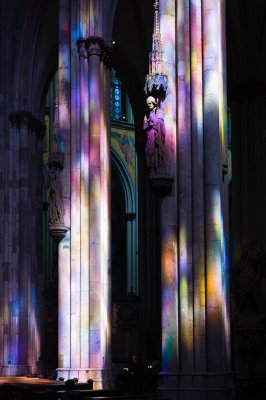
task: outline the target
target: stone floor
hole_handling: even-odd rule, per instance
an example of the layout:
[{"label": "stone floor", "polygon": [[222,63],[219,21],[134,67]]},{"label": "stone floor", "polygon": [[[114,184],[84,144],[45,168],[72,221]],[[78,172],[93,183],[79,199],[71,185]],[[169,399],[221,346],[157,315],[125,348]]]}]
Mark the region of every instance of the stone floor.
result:
[{"label": "stone floor", "polygon": [[[65,391],[65,383],[57,380],[51,380],[38,378],[16,377],[0,377],[0,400],[8,400],[6,392],[3,392],[3,384],[7,383],[11,384],[13,397],[12,400],[32,400],[59,399],[61,394]],[[133,400],[137,398],[139,400],[151,400],[155,399],[155,396],[151,396],[145,395],[136,397],[129,394],[123,394],[121,390],[114,389],[112,390],[90,390],[87,383],[76,383],[75,389],[81,393],[81,400]],[[22,389],[26,386],[30,387],[31,399],[22,394]],[[51,388],[58,393],[53,397],[49,397],[45,390],[48,388]]]},{"label": "stone floor", "polygon": [[[11,386],[13,395],[10,399],[15,400],[42,400],[51,399],[55,400],[60,399],[60,395],[65,391],[65,383],[57,380],[52,380],[36,378],[18,377],[0,377],[0,400],[9,400],[8,396],[3,391],[3,383],[8,382]],[[160,400],[153,394],[147,394],[139,396],[133,396],[128,393],[124,393],[120,390],[116,389],[110,390],[90,390],[87,383],[76,383],[75,387],[81,394],[80,400],[156,400]],[[247,381],[238,383],[235,394],[235,400],[266,400],[266,379],[261,380],[251,382]],[[22,388],[27,385],[30,388],[31,398],[22,395]],[[54,389],[57,393],[54,397],[48,397],[45,391],[48,388]]]}]

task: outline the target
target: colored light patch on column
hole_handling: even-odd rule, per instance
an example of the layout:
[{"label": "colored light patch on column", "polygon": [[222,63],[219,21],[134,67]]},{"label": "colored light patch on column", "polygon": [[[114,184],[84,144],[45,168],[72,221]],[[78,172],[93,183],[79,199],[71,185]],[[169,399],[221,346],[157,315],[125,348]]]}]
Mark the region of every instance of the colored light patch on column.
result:
[{"label": "colored light patch on column", "polygon": [[77,51],[77,40],[78,40],[80,36],[79,32],[79,28],[78,24],[74,24],[76,23],[72,24],[72,40],[76,45],[76,49]]},{"label": "colored light patch on column", "polygon": [[[32,285],[31,290],[31,294],[29,310],[30,325],[29,334],[30,337],[33,342],[32,347],[33,348],[29,350],[28,355],[29,353],[28,365],[34,365],[36,361],[36,359],[40,354],[40,337],[39,330],[38,313],[39,315],[38,306],[36,292],[36,290],[33,284]],[[30,344],[25,344],[26,346]]]},{"label": "colored light patch on column", "polygon": [[[228,290],[230,288],[226,286],[229,284],[229,269],[228,271],[229,265],[229,257],[227,253],[226,252],[226,243],[224,231],[223,215],[221,214],[222,231],[221,234],[221,244],[222,266],[222,292],[224,308],[224,319],[225,333],[225,337],[227,349],[228,350],[227,354],[230,355],[230,317],[229,300],[230,294]],[[227,361],[230,362],[230,360]]]},{"label": "colored light patch on column", "polygon": [[[104,116],[104,104],[101,104],[100,118],[101,122],[100,135],[100,151],[101,173],[101,255],[100,264],[101,272],[100,270],[101,282],[101,310],[100,308],[101,316],[101,354],[102,368],[106,367],[107,347],[107,343],[108,339],[107,334],[109,330],[108,327],[108,313],[109,287],[108,283],[109,251],[110,232],[109,221],[109,195],[108,191],[109,187],[109,159],[108,148],[109,144],[107,134],[106,122]],[[103,73],[102,69],[100,73]],[[103,83],[104,85],[104,78]]]},{"label": "colored light patch on column", "polygon": [[[84,158],[81,144],[80,156],[77,151],[80,147],[80,136],[77,128],[82,124],[82,118],[84,119],[80,105],[85,103],[85,99],[80,97],[85,93],[85,83],[82,75],[81,79],[79,75],[72,72],[71,86],[71,247],[70,251],[71,255],[70,271],[71,280],[70,285],[71,307],[71,323],[70,327],[71,343],[71,357],[70,364],[71,368],[79,368],[81,365],[81,325],[82,327],[81,318],[83,317],[80,304],[85,303],[81,293],[81,275],[85,268],[81,270],[81,238],[80,234],[81,228],[81,221],[80,217],[81,207],[81,188],[84,183],[81,177],[81,159]],[[75,57],[73,61],[77,67],[78,61]],[[85,348],[84,343],[82,344]]]},{"label": "colored light patch on column", "polygon": [[192,89],[192,93],[194,104],[193,111],[194,125],[195,123],[198,138],[201,142],[203,136],[202,117],[202,39],[201,8],[201,0],[191,0],[191,69]]},{"label": "colored light patch on column", "polygon": [[[77,97],[78,101],[77,110],[80,115],[80,120],[77,121],[77,129],[80,129],[80,161],[78,158],[76,167],[78,172],[80,172],[80,192],[77,192],[76,205],[77,219],[73,214],[72,223],[78,229],[76,235],[72,229],[73,237],[73,241],[77,235],[78,237],[73,250],[76,254],[77,259],[80,259],[80,280],[79,284],[80,296],[80,328],[78,331],[81,337],[76,339],[80,341],[80,368],[87,368],[89,364],[89,274],[89,224],[90,220],[89,215],[89,140],[88,136],[89,112],[88,75],[88,61],[80,57],[78,62],[80,71],[78,78],[78,84],[76,90],[78,90]],[[80,27],[79,37],[83,38],[86,36]],[[77,143],[77,158],[78,156],[78,149],[79,143]],[[73,257],[72,263],[75,262]],[[78,351],[76,356],[79,356]]]},{"label": "colored light patch on column", "polygon": [[172,227],[167,227],[163,235],[162,248],[162,341],[163,369],[164,371],[175,370],[177,366],[175,365],[177,357],[178,349],[178,285],[177,262],[177,246],[176,237],[172,230]]},{"label": "colored light patch on column", "polygon": [[188,270],[189,265],[188,264],[188,253],[186,232],[185,228],[181,226],[180,230],[179,239],[180,252],[179,253],[180,277],[180,316],[182,329],[181,332],[182,342],[189,350],[191,343],[189,336],[189,319],[190,315],[189,304],[188,276],[189,271]]},{"label": "colored light patch on column", "polygon": [[[85,81],[84,76],[81,79],[80,87],[81,93],[81,103],[85,105],[88,105],[88,94],[87,87],[88,83],[87,78]],[[89,121],[89,112],[88,107],[82,107],[82,111],[81,118],[83,118],[85,125],[87,125]]]},{"label": "colored light patch on column", "polygon": [[87,1],[81,0],[80,3],[80,7],[79,14],[80,12],[79,25],[79,37],[82,38],[87,38],[89,35],[89,30],[88,32],[89,26],[89,12],[88,8],[89,6],[89,2]]},{"label": "colored light patch on column", "polygon": [[221,291],[222,285],[221,278],[222,280],[221,261],[221,231],[222,227],[221,218],[221,203],[220,194],[218,190],[214,190],[212,198],[212,205],[210,209],[206,210],[207,214],[207,228],[210,232],[214,233],[212,244],[209,249],[207,253],[208,263],[210,267],[208,271],[207,280],[207,291],[209,296],[208,305],[209,309],[219,307],[223,304],[222,294]]},{"label": "colored light patch on column", "polygon": [[102,132],[101,115],[101,96],[100,73],[100,62],[98,56],[90,56],[89,75],[89,114],[90,112],[89,123],[90,146],[89,150],[90,164],[89,212],[90,212],[90,299],[89,311],[90,315],[90,368],[101,368],[103,363],[102,356],[102,340],[103,342],[101,321],[102,315],[102,299],[104,283],[102,281],[102,262],[101,264],[102,240],[102,182],[101,147]]},{"label": "colored light patch on column", "polygon": [[168,84],[167,95],[163,105],[164,118],[166,131],[166,159],[170,160],[175,157],[176,149],[176,88],[175,55],[175,19],[174,12],[175,8],[173,0],[160,0],[160,29],[163,52],[164,69],[168,79]]}]

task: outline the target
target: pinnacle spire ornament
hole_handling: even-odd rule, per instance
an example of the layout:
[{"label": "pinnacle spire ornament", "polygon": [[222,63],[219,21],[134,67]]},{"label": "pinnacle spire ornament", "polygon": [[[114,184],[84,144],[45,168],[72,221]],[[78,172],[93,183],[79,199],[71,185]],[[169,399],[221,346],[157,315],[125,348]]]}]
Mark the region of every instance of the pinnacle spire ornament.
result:
[{"label": "pinnacle spire ornament", "polygon": [[149,73],[146,77],[144,91],[147,96],[152,96],[160,102],[164,100],[166,95],[167,87],[167,78],[164,72],[163,54],[160,30],[159,15],[159,8],[160,2],[159,0],[155,0],[154,5],[154,28],[152,38],[152,50],[149,56]]}]

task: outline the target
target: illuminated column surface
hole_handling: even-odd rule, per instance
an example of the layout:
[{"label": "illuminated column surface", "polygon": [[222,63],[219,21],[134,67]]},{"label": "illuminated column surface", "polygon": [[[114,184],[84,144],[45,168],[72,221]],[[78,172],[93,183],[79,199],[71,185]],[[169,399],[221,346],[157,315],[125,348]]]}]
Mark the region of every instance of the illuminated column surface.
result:
[{"label": "illuminated column surface", "polygon": [[77,377],[81,382],[93,378],[95,390],[111,386],[110,331],[110,114],[109,100],[110,86],[109,72],[110,60],[110,50],[103,38],[100,10],[108,13],[108,4],[103,1],[80,1],[62,0],[60,9],[59,46],[59,124],[63,145],[61,150],[65,155],[65,165],[61,177],[64,189],[64,224],[71,229],[59,245],[59,358],[58,377],[62,376],[66,379]]},{"label": "illuminated column surface", "polygon": [[230,359],[230,337],[228,299],[229,294],[227,252],[227,181],[223,174],[223,165],[225,161],[226,137],[226,120],[225,71],[224,0],[160,0],[160,31],[162,40],[164,67],[168,80],[168,88],[165,101],[160,105],[164,113],[166,136],[167,169],[174,179],[173,189],[162,201],[161,217],[162,263],[162,368],[158,390],[160,395],[173,399],[224,399],[231,398],[233,392]]}]

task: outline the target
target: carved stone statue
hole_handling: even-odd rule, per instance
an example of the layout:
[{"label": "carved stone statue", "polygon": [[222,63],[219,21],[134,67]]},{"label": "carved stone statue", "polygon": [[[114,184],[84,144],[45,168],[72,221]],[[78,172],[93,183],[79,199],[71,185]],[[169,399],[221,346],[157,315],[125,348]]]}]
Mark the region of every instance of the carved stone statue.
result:
[{"label": "carved stone statue", "polygon": [[263,270],[263,253],[259,246],[254,242],[250,241],[243,245],[240,259],[234,264],[232,274],[233,272],[233,276],[235,291],[235,299],[238,313],[241,314],[252,314],[251,315],[263,313],[263,309],[260,300],[261,282]]},{"label": "carved stone statue", "polygon": [[157,106],[156,100],[153,96],[149,96],[146,101],[148,107],[150,111],[149,118],[144,117],[144,129],[147,133],[147,137],[146,148],[145,147],[147,165],[151,172],[155,172],[159,169],[164,168],[164,155],[165,133],[165,129],[163,112]]},{"label": "carved stone statue", "polygon": [[260,351],[263,345],[263,338],[265,334],[266,321],[265,306],[265,299],[263,299],[263,286],[265,283],[265,255],[259,245],[255,241],[250,241],[243,245],[240,259],[234,265],[232,271],[234,287],[234,298],[232,318],[235,329],[235,338],[237,347],[242,355],[247,354],[254,354]]},{"label": "carved stone statue", "polygon": [[64,224],[63,219],[63,211],[62,190],[62,186],[60,180],[56,179],[56,172],[52,170],[51,169],[48,173],[50,183],[49,186],[49,225],[51,226],[58,225],[62,225]]}]

